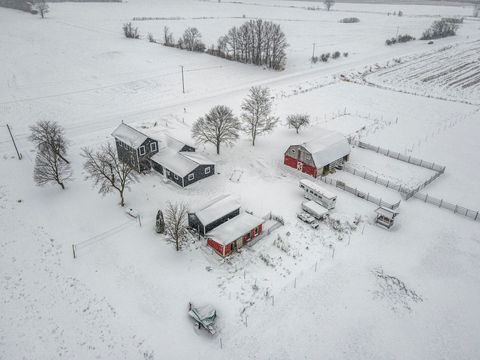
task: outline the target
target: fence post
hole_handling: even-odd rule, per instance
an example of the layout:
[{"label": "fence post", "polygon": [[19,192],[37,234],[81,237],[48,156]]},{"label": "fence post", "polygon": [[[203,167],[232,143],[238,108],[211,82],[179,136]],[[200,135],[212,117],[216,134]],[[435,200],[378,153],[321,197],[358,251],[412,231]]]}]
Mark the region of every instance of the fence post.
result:
[{"label": "fence post", "polygon": [[479,212],[478,210],[474,219],[476,221],[478,217],[479,213]]},{"label": "fence post", "polygon": [[456,213],[458,206],[459,205],[456,205],[454,211],[454,213]]},{"label": "fence post", "polygon": [[443,199],[441,199],[439,207],[442,207],[443,201]]},{"label": "fence post", "polygon": [[76,259],[76,253],[75,244],[72,244],[73,258]]}]

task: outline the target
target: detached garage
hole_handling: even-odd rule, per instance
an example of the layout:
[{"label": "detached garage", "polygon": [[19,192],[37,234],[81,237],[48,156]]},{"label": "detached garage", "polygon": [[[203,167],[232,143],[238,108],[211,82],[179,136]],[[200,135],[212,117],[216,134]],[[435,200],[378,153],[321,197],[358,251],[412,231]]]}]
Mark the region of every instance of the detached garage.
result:
[{"label": "detached garage", "polygon": [[350,153],[350,146],[346,138],[340,133],[328,130],[322,130],[322,134],[316,138],[308,142],[298,145],[291,145],[284,154],[284,164],[314,177],[322,176],[328,174],[332,169],[348,160]]},{"label": "detached garage", "polygon": [[246,213],[243,213],[217,227],[206,235],[208,246],[212,247],[218,254],[224,257],[239,249],[254,238],[261,234],[262,230],[263,219]]}]

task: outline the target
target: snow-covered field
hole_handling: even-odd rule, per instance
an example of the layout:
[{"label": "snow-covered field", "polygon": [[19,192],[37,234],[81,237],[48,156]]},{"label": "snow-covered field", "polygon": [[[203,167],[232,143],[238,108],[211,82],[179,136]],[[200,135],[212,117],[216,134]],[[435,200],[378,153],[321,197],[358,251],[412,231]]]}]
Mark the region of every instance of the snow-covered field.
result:
[{"label": "snow-covered field", "polygon": [[[0,8],[0,65],[0,317],[0,359],[202,359],[207,358],[262,359],[474,359],[479,357],[480,247],[480,223],[414,199],[406,201],[396,192],[340,170],[331,176],[394,203],[401,199],[397,226],[389,232],[373,225],[375,205],[331,186],[339,198],[331,219],[315,230],[297,220],[303,195],[298,187],[299,173],[283,166],[283,153],[289,145],[307,141],[326,128],[350,135],[357,132],[363,141],[446,166],[446,171],[423,191],[433,196],[480,211],[480,142],[479,86],[474,82],[478,60],[479,22],[469,17],[472,9],[466,6],[445,6],[338,3],[331,12],[307,9],[321,3],[273,0],[230,2],[182,0],[131,0],[125,3],[54,3],[45,21],[26,13]],[[189,141],[191,124],[216,104],[229,105],[238,115],[241,102],[252,85],[270,86],[281,125],[252,148],[246,136],[217,156],[212,146],[198,146],[198,150],[216,161],[216,174],[185,189],[163,182],[157,173],[143,175],[126,195],[127,206],[140,211],[141,226],[120,208],[115,193],[102,198],[84,178],[80,148],[112,141],[110,134],[122,120],[153,136],[166,132]],[[193,208],[224,192],[240,196],[243,208],[261,216],[271,212],[284,218],[286,225],[223,262],[202,240],[189,240],[180,251],[154,231],[155,213],[170,201],[184,201]],[[290,44],[286,71],[277,72],[153,44],[145,40],[125,40],[120,26],[136,17],[150,17],[158,20],[133,22],[144,36],[148,31],[160,38],[165,25],[178,37],[187,26],[197,26],[208,46],[231,27],[256,17],[280,23]],[[32,176],[35,153],[27,128],[38,120],[56,120],[66,128],[74,175],[65,192],[54,186],[35,187]],[[432,171],[358,148],[352,148],[351,166],[407,186],[416,186],[431,176]],[[418,36],[439,16],[467,16],[457,36],[427,44],[420,41],[386,47],[383,42],[398,31]],[[188,302],[214,304],[219,314],[219,332],[214,338],[195,330],[186,313]],[[357,73],[401,57],[401,64],[370,74],[365,80],[378,86],[341,81],[340,75]],[[286,115],[298,112],[309,113],[313,125],[297,134],[285,124]],[[350,56],[326,63],[309,64],[313,42],[317,52],[348,51]],[[18,161],[5,124],[10,124],[24,159]],[[359,24],[341,24],[339,18],[359,16]],[[180,65],[185,67],[186,93],[182,95]],[[77,244],[77,259],[72,258],[72,244]],[[404,17],[386,15],[402,9]]]}]

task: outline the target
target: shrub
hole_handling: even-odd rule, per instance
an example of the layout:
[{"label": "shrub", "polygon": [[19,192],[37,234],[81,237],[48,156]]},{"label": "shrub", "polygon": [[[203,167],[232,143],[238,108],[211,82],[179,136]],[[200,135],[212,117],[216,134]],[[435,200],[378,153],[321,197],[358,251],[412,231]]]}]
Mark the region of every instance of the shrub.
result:
[{"label": "shrub", "polygon": [[407,34],[404,35],[399,35],[395,38],[387,39],[385,43],[388,46],[398,43],[403,43],[414,40],[416,39],[412,36]]},{"label": "shrub", "polygon": [[361,21],[358,18],[354,17],[349,17],[351,18],[344,18],[338,21],[341,23],[357,23]]},{"label": "shrub", "polygon": [[156,42],[155,38],[154,38],[152,33],[148,33],[148,41],[152,43],[156,43]]},{"label": "shrub", "polygon": [[315,64],[318,62],[319,58],[316,56],[312,56],[311,58],[311,62]]},{"label": "shrub", "polygon": [[330,57],[330,53],[323,53],[325,54],[321,54],[320,58],[322,62],[327,62]]},{"label": "shrub", "polygon": [[462,18],[442,18],[442,22],[443,21],[455,24],[463,24],[464,20],[463,16]]},{"label": "shrub", "polygon": [[399,18],[400,17],[403,16],[403,11],[400,10],[398,13]]},{"label": "shrub", "polygon": [[422,36],[420,40],[428,40],[442,38],[450,36],[455,36],[460,24],[450,22],[443,19],[442,20],[438,20],[433,23],[430,28],[425,31]]},{"label": "shrub", "polygon": [[344,52],[343,55],[344,57],[348,57],[349,55],[349,53],[348,52]]},{"label": "shrub", "polygon": [[127,23],[123,25],[123,29],[125,37],[135,39],[139,39],[140,37],[137,27],[133,27],[132,23]]},{"label": "shrub", "polygon": [[340,57],[341,55],[342,54],[338,51],[335,51],[332,55],[332,59],[336,59]]},{"label": "shrub", "polygon": [[399,35],[397,38],[397,42],[401,43],[405,43],[406,42],[415,40],[415,37],[414,37],[410,35],[406,34],[404,35]]}]

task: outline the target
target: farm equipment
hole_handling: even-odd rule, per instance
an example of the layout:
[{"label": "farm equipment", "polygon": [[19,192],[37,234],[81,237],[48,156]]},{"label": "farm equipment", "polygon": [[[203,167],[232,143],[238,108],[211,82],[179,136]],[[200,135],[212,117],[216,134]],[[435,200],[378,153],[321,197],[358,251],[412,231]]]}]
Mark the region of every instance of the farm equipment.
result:
[{"label": "farm equipment", "polygon": [[195,320],[195,325],[198,329],[205,328],[213,336],[216,332],[214,325],[217,315],[215,309],[209,305],[199,307],[195,307],[192,303],[189,303],[189,308],[188,315]]}]

